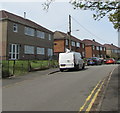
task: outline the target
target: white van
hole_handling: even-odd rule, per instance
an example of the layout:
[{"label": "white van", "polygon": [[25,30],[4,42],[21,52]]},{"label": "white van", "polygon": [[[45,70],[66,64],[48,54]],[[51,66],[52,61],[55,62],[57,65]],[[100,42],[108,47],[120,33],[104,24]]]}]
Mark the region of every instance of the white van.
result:
[{"label": "white van", "polygon": [[84,61],[81,57],[81,54],[77,52],[68,52],[64,53],[60,53],[59,56],[59,65],[60,71],[64,71],[66,69],[73,69],[71,68],[76,69],[84,69],[85,65]]}]

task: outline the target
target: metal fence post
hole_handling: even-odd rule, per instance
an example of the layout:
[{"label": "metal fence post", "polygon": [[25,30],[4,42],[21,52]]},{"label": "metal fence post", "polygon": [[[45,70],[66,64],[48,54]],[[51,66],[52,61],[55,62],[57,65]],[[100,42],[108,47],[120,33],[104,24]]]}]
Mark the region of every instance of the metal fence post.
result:
[{"label": "metal fence post", "polygon": [[15,73],[15,61],[14,59],[13,68],[13,76]]}]

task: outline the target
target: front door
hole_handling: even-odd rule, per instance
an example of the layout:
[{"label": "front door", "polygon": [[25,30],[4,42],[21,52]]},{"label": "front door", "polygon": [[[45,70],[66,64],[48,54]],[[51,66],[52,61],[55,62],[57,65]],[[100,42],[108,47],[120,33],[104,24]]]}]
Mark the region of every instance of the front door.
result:
[{"label": "front door", "polygon": [[10,44],[9,53],[9,58],[14,60],[19,59],[19,45],[17,44]]}]

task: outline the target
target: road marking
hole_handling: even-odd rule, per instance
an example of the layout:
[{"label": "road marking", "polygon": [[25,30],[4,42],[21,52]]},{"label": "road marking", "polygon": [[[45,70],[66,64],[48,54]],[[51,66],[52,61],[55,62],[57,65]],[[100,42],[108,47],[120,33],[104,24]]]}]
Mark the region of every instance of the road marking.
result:
[{"label": "road marking", "polygon": [[99,93],[100,92],[103,85],[105,81],[105,79],[104,79],[99,88],[95,94],[91,102],[86,110],[86,112],[84,113],[87,113],[91,110],[92,106],[96,99]]},{"label": "road marking", "polygon": [[83,110],[87,103],[91,98],[93,94],[101,82],[101,79],[96,86],[92,91],[91,93],[87,98],[84,104],[79,110],[80,113],[82,110]]}]

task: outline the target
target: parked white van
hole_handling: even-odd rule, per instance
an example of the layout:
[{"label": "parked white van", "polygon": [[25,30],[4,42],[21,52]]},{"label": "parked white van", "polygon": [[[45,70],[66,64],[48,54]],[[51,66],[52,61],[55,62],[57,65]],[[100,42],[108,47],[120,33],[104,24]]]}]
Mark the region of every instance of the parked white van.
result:
[{"label": "parked white van", "polygon": [[82,69],[84,69],[85,65],[84,61],[81,57],[81,54],[77,52],[67,52],[65,53],[60,53],[59,56],[59,65],[60,71],[64,71],[66,69],[73,69],[71,68],[75,69],[79,69],[77,70]]}]

